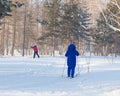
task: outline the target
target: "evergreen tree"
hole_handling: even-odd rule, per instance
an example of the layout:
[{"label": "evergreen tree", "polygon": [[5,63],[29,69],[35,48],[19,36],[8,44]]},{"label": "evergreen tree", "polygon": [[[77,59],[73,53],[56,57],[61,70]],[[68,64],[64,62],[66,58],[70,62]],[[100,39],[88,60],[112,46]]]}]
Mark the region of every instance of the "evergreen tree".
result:
[{"label": "evergreen tree", "polygon": [[47,29],[46,27],[47,33],[42,36],[45,37],[43,36],[47,37],[51,36],[50,37],[52,36],[54,37],[58,36],[58,32],[60,31],[59,26],[60,26],[59,21],[59,15],[60,9],[59,11],[60,5],[60,0],[49,0],[49,2],[45,2],[44,5],[44,7],[45,11],[43,11],[48,13],[46,13],[47,15],[46,21],[44,18],[41,22],[40,20],[39,22],[44,25],[47,24]]},{"label": "evergreen tree", "polygon": [[[65,3],[60,0],[48,0],[50,1],[45,0],[44,3],[44,11],[43,11],[45,15],[43,19],[37,21],[41,23],[41,24],[45,26],[46,31],[39,39],[47,43],[50,43],[50,46],[52,46],[54,52],[56,45],[57,47],[60,41],[61,41],[62,44],[66,44],[75,42],[79,42],[80,38],[83,39],[88,39],[89,33],[89,29],[88,27],[90,18],[89,20],[90,13],[89,15],[88,12],[87,8],[79,7],[79,3],[74,1],[72,1]],[[48,39],[49,41],[49,42],[47,41]]]},{"label": "evergreen tree", "polygon": [[[60,27],[60,15],[59,17],[60,11],[60,1],[62,0],[51,0],[47,1],[48,0],[44,1],[44,5],[43,8],[44,6],[44,11],[42,12],[45,12],[45,16],[46,15],[44,19],[40,20],[38,20],[41,24],[46,26],[46,32],[44,32],[40,38],[40,40],[46,41],[49,40],[49,45],[49,46],[53,47],[51,48],[52,50],[52,55],[54,55],[55,46],[55,42],[59,35],[61,30]],[[44,42],[44,43],[48,43],[48,42]]]},{"label": "evergreen tree", "polygon": [[89,14],[87,13],[87,9],[82,7],[82,8],[78,6],[78,4],[74,2],[70,2],[65,4],[64,3],[63,12],[61,24],[62,34],[61,34],[63,38],[64,39],[68,40],[69,44],[71,42],[75,42],[76,40],[79,41],[79,38],[83,38],[87,39],[89,32],[88,34],[89,30],[88,26],[89,22],[88,24],[89,20]]},{"label": "evergreen tree", "polygon": [[19,2],[12,3],[12,0],[0,0],[0,19],[4,18],[6,16],[11,16],[13,15],[9,12],[12,12],[12,8],[13,6],[17,8],[18,7],[20,7],[24,4]]},{"label": "evergreen tree", "polygon": [[11,7],[11,3],[13,2],[6,0],[0,0],[0,19],[5,17],[6,16],[10,16],[12,15],[7,12],[10,12],[12,11]]}]

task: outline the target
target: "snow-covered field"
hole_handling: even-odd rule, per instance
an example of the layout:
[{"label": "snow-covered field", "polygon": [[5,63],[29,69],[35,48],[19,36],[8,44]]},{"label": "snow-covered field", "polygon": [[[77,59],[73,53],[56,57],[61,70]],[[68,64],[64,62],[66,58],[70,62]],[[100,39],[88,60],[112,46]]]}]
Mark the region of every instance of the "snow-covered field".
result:
[{"label": "snow-covered field", "polygon": [[[67,67],[66,64],[66,58],[63,56],[49,57],[51,56],[42,56],[38,58],[33,59],[32,57],[19,57],[21,56],[14,57],[10,57],[6,56],[0,58],[0,96],[120,96],[120,57],[115,58],[111,57],[101,57],[91,56],[93,57],[85,56],[79,56],[77,59],[76,74],[77,74],[75,78],[71,79],[66,76]],[[89,67],[89,71],[88,73],[88,69]]]}]

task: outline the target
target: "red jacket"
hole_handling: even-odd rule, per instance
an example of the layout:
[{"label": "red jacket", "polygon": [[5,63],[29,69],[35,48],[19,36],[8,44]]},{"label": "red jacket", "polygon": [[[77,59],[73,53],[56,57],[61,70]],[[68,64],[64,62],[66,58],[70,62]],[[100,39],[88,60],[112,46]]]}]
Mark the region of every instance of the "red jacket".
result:
[{"label": "red jacket", "polygon": [[34,51],[34,52],[38,52],[38,49],[36,45],[32,47]]}]

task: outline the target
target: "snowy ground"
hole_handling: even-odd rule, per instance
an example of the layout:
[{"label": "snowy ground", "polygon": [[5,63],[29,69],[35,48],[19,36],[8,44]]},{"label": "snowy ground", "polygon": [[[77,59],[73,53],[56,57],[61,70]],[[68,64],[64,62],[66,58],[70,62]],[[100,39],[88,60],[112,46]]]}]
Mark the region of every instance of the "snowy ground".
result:
[{"label": "snowy ground", "polygon": [[[41,58],[37,58],[33,59],[32,57],[9,57],[5,56],[0,58],[0,96],[91,96],[120,96],[120,57],[115,58],[111,57],[98,57],[94,56],[90,57],[84,56],[79,56],[77,59],[76,74],[80,73],[74,78],[73,79],[67,78],[66,73],[67,66],[66,65],[66,61],[65,57],[59,56],[60,57],[41,56]],[[88,70],[88,65],[89,67],[89,73]]]}]

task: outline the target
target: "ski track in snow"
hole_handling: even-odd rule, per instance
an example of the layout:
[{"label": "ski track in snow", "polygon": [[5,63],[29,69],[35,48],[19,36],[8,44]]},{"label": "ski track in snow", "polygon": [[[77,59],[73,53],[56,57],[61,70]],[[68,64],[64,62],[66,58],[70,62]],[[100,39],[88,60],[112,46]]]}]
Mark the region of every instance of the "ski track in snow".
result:
[{"label": "ski track in snow", "polygon": [[[36,58],[34,59],[30,57],[4,57],[0,58],[0,96],[90,96],[88,95],[95,96],[120,96],[120,57],[115,58],[111,57],[103,57],[91,56],[93,57],[85,56],[81,56],[77,59],[76,74],[80,72],[80,74],[76,75],[76,77],[72,79],[66,77],[67,66],[63,64],[66,64],[66,60],[65,57],[61,56],[55,57],[45,56],[41,56],[41,58]],[[90,66],[89,74],[88,71],[88,66]]]}]

